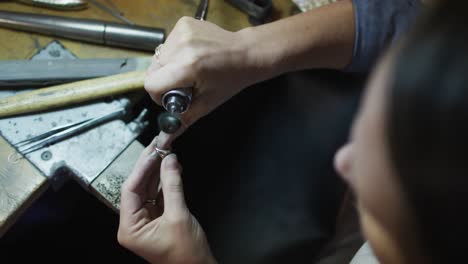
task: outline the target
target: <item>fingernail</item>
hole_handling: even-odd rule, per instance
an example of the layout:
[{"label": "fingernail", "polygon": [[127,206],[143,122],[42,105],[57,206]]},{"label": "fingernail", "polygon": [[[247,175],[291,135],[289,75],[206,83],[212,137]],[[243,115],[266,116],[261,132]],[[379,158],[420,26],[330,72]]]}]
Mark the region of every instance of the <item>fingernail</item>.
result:
[{"label": "fingernail", "polygon": [[176,154],[170,154],[164,158],[164,165],[165,169],[172,170],[177,170],[179,169],[179,165]]},{"label": "fingernail", "polygon": [[149,159],[156,160],[157,157],[159,157],[159,155],[156,150],[153,150],[148,156]]}]

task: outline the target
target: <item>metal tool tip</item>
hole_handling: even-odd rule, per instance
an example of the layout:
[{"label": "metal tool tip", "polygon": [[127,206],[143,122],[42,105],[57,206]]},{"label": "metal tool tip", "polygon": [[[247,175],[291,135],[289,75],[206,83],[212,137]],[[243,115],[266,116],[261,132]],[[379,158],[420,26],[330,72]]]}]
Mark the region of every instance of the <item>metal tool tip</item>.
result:
[{"label": "metal tool tip", "polygon": [[173,114],[166,112],[159,114],[158,121],[159,128],[166,133],[171,134],[175,133],[181,126],[181,121],[179,117]]}]

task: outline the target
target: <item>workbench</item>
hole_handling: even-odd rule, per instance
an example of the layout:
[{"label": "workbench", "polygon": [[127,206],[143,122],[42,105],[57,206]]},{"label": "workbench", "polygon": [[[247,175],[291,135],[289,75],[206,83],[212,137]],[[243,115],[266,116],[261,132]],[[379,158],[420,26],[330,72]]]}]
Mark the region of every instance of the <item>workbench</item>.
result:
[{"label": "workbench", "polygon": [[[24,159],[17,164],[13,165],[6,163],[0,170],[0,238],[7,230],[20,216],[50,185],[49,180],[36,167],[31,165],[28,160]],[[80,42],[9,30],[0,29],[0,60],[28,59],[53,40],[56,39],[79,58],[114,58],[148,56],[153,54],[127,49],[122,49],[84,43]],[[135,1],[113,0],[114,5],[124,13],[125,17],[140,25],[164,28],[168,34],[181,16],[193,16],[199,1],[191,0],[141,0]],[[120,186],[130,171],[143,148],[141,142],[135,141],[92,183],[90,190],[94,195],[108,206],[118,212]],[[228,30],[235,31],[250,25],[247,15],[222,0],[210,0],[207,20],[219,25]],[[86,10],[78,11],[57,11],[10,2],[0,2],[0,10],[37,13],[64,16],[105,20],[115,22],[119,22],[116,18],[91,4]],[[298,11],[290,0],[278,0],[274,2],[273,20],[288,16]],[[0,137],[0,160],[6,161],[8,156],[16,150],[6,141]]]}]

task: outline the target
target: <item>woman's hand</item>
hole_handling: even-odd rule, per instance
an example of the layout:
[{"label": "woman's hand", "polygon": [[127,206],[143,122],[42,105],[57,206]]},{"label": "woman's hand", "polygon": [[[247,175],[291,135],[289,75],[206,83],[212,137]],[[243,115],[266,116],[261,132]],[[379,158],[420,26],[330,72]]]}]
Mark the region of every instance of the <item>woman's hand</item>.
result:
[{"label": "woman's hand", "polygon": [[[145,87],[155,102],[161,105],[161,96],[170,89],[193,87],[192,106],[181,116],[183,127],[186,128],[249,85],[268,79],[286,72],[305,69],[322,68],[342,69],[350,63],[353,53],[355,29],[354,24],[355,19],[352,0],[343,0],[311,11],[255,27],[249,27],[236,32],[229,32],[207,21],[201,21],[186,17],[180,19],[161,48],[159,56],[154,56],[153,61],[147,72]],[[183,129],[175,134],[183,133]]]},{"label": "woman's hand", "polygon": [[185,16],[179,20],[164,44],[160,49],[160,56],[154,56],[152,64],[148,70],[145,82],[145,88],[155,102],[161,105],[161,96],[170,89],[193,87],[193,93],[192,104],[187,112],[181,116],[184,129],[186,128],[240,91],[260,78],[248,55],[249,46],[246,41],[252,41],[241,32],[229,32],[209,22],[196,20]]},{"label": "woman's hand", "polygon": [[[200,225],[187,208],[184,198],[181,176],[181,167],[178,162],[175,154],[171,154],[164,158],[161,164],[159,156],[154,154],[156,139],[142,153],[131,174],[122,186],[120,216],[120,223],[118,233],[118,239],[119,243],[152,263],[215,263],[203,231]],[[162,188],[162,199],[158,197],[157,187],[159,183],[159,168]],[[156,204],[146,202],[154,199]]]}]

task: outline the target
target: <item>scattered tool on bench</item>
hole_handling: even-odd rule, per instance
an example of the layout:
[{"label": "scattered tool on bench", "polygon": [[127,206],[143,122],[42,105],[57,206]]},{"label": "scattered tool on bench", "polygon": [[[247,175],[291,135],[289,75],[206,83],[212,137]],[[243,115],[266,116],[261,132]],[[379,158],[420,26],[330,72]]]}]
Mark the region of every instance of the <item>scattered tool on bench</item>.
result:
[{"label": "scattered tool on bench", "polygon": [[[124,117],[127,113],[127,108],[121,108],[117,110],[94,118],[90,118],[77,122],[67,125],[55,128],[47,132],[14,144],[18,151],[25,155],[53,144],[68,138],[77,134],[88,130],[98,125],[115,119],[119,119]],[[142,122],[148,110],[144,109],[137,118],[138,122]]]},{"label": "scattered tool on bench", "polygon": [[139,71],[146,70],[151,62],[151,56],[146,57],[122,58],[73,59],[49,59],[27,60],[0,60],[0,87],[10,88],[41,87],[70,82],[107,76],[133,71]]},{"label": "scattered tool on bench", "polygon": [[255,25],[259,24],[263,24],[270,15],[273,8],[272,0],[228,0],[228,2],[242,11],[249,15],[249,19],[251,23]]},{"label": "scattered tool on bench", "polygon": [[58,85],[22,93],[0,99],[0,118],[4,117],[49,110],[60,107],[68,106],[79,103],[86,102],[96,99],[125,93],[140,90],[144,87],[145,71],[134,71],[132,72],[124,73],[110,76],[97,78]]},{"label": "scattered tool on bench", "polygon": [[127,25],[98,20],[86,19],[72,18],[57,16],[45,15],[30,13],[24,13],[5,11],[0,11],[0,27],[2,27],[19,30],[66,38],[106,45],[122,47],[149,51],[153,51],[156,46],[164,41],[165,37],[165,29],[133,25]]},{"label": "scattered tool on bench", "polygon": [[79,10],[84,9],[88,7],[87,2],[84,0],[16,0],[16,2],[35,6],[44,7],[52,9],[65,10]]},{"label": "scattered tool on bench", "polygon": [[38,87],[48,86],[68,82],[72,82],[85,79],[89,79],[133,71],[139,71],[146,70],[151,62],[151,56],[146,57],[124,58],[75,59],[58,59],[22,60],[0,60],[0,87],[12,88],[15,87]]},{"label": "scattered tool on bench", "polygon": [[109,7],[100,2],[96,0],[87,0],[91,3],[99,8],[105,12],[106,12],[125,23],[129,25],[134,25],[136,24],[124,16],[123,15],[115,6]]}]

